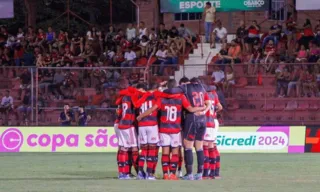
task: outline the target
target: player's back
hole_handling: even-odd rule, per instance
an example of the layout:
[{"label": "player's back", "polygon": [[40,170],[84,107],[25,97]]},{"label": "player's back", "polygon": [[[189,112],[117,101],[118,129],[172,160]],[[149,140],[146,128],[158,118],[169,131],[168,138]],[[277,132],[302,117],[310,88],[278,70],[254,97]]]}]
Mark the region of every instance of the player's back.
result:
[{"label": "player's back", "polygon": [[[156,102],[156,99],[153,93],[146,93],[144,94],[149,94],[149,96],[147,96],[145,100],[142,104],[139,109],[139,112],[140,114],[143,113],[154,106]],[[154,112],[146,117],[142,118],[139,122],[139,127],[148,126],[154,126],[158,124],[157,117],[157,111],[154,111]]]},{"label": "player's back", "polygon": [[[187,84],[183,85],[185,90],[185,94],[187,98],[191,104],[192,107],[204,107],[205,105],[205,101],[207,97],[207,94],[205,89],[203,85],[198,83],[189,83],[191,84]],[[187,112],[186,114],[186,118],[192,118],[195,120],[193,121],[201,122],[205,122],[205,115],[196,116],[194,115],[196,114]]]},{"label": "player's back", "polygon": [[124,96],[122,97],[121,108],[121,113],[118,115],[120,116],[119,121],[119,129],[125,129],[130,128],[134,126],[135,118],[135,112],[134,107],[133,105],[131,96]]},{"label": "player's back", "polygon": [[181,123],[182,111],[183,107],[182,100],[181,98],[161,98],[160,100],[161,104],[160,111],[160,123],[159,132],[162,133],[179,133],[181,129]]}]

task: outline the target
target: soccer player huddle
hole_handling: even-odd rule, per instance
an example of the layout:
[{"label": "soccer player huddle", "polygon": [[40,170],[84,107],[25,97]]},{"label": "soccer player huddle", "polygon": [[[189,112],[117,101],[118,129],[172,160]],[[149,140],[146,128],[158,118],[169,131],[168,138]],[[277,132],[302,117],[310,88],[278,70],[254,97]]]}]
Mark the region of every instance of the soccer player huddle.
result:
[{"label": "soccer player huddle", "polygon": [[[127,83],[122,83],[122,89],[116,102],[118,106],[117,117],[114,127],[119,142],[119,146],[117,156],[119,179],[125,180],[134,178],[134,175],[130,173],[133,166],[137,174],[136,178],[140,180],[156,180],[155,174],[158,161],[159,148],[162,148],[162,155],[161,160],[164,180],[177,180],[180,178],[184,180],[191,180],[214,179],[220,178],[220,155],[216,145],[216,137],[219,126],[217,118],[217,112],[223,109],[215,91],[215,87],[202,84],[198,78],[189,79],[185,77],[180,80],[178,87],[176,81],[172,79],[159,85],[154,84],[148,89],[146,84],[139,84],[135,87],[128,87]],[[193,175],[193,148],[195,148],[198,163],[197,172]],[[183,177],[181,169],[184,160],[185,164],[186,173]],[[163,90],[163,86],[166,84],[167,88]],[[147,166],[145,170],[145,162]]]}]

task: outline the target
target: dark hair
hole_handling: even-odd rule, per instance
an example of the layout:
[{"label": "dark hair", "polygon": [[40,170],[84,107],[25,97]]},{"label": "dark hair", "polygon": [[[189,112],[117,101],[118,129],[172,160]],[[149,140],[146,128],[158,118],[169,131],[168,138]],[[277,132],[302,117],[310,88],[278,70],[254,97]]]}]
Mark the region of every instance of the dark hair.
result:
[{"label": "dark hair", "polygon": [[149,85],[149,90],[155,90],[159,88],[161,86],[157,83],[153,83]]},{"label": "dark hair", "polygon": [[211,6],[211,3],[210,2],[206,2],[206,6],[207,5]]},{"label": "dark hair", "polygon": [[169,89],[173,88],[177,86],[177,83],[175,79],[170,79],[169,81],[168,79],[167,86]]},{"label": "dark hair", "polygon": [[139,89],[147,90],[147,85],[144,83],[140,83],[138,84],[137,84],[136,88]]},{"label": "dark hair", "polygon": [[306,26],[307,25],[311,25],[311,23],[310,19],[306,19],[306,21],[304,25]]},{"label": "dark hair", "polygon": [[161,23],[159,24],[165,26],[165,24],[163,23]]},{"label": "dark hair", "polygon": [[182,77],[179,82],[180,86],[182,83],[187,83],[191,81],[186,77]]},{"label": "dark hair", "polygon": [[71,106],[67,103],[65,103],[64,106],[69,106],[69,107]]},{"label": "dark hair", "polygon": [[202,83],[200,79],[198,77],[194,77],[189,81],[192,83]]},{"label": "dark hair", "polygon": [[185,26],[183,22],[182,24],[181,22],[180,27],[184,28]]}]

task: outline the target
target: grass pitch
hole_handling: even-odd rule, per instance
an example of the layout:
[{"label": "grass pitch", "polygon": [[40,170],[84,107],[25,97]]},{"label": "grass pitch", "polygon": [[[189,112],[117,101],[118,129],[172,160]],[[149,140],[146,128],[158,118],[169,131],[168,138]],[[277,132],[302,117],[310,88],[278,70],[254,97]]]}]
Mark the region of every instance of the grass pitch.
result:
[{"label": "grass pitch", "polygon": [[[111,154],[107,153],[103,154],[89,153],[85,154],[65,153],[27,153],[5,154],[0,154],[0,192],[94,192],[160,192],[214,192],[212,191],[224,192],[307,192],[319,189],[320,173],[320,155],[312,154],[221,154],[221,175],[224,177],[220,180],[194,181],[165,181],[161,180],[155,181],[121,181],[114,179],[117,175],[117,171],[115,159],[115,154]],[[161,176],[161,167],[159,162],[157,171],[159,176]]]}]

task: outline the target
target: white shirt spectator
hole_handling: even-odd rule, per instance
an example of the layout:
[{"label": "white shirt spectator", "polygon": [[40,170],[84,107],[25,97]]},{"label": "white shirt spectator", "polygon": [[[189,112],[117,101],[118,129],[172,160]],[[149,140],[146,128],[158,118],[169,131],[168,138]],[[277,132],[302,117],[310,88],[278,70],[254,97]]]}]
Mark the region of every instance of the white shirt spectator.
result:
[{"label": "white shirt spectator", "polygon": [[136,59],[136,53],[133,51],[129,51],[131,52],[125,52],[125,56],[124,56],[127,61],[131,61],[135,59]]},{"label": "white shirt spectator", "polygon": [[3,106],[7,106],[5,107],[10,106],[12,107],[13,105],[13,98],[10,96],[6,97],[8,96],[4,96],[2,99],[1,104]]},{"label": "white shirt spectator", "polygon": [[216,33],[217,37],[221,39],[226,37],[227,33],[227,29],[223,27],[222,26],[219,30],[219,28],[216,28],[212,31]]},{"label": "white shirt spectator", "polygon": [[147,35],[147,28],[141,29],[140,27],[139,32],[139,37],[141,40],[142,36]]},{"label": "white shirt spectator", "polygon": [[127,40],[131,40],[135,38],[136,38],[136,29],[134,28],[130,28],[132,29],[127,28],[126,34],[127,36]]},{"label": "white shirt spectator", "polygon": [[88,31],[87,34],[86,34],[89,40],[93,40],[92,33],[91,31]]},{"label": "white shirt spectator", "polygon": [[157,56],[159,60],[165,60],[167,57],[167,50],[161,51],[163,50],[159,50],[156,52],[156,56]]},{"label": "white shirt spectator", "polygon": [[213,79],[214,77],[214,82],[216,83],[220,83],[224,78],[225,80],[225,75],[223,71],[221,70],[217,71],[214,71],[212,74]]}]

